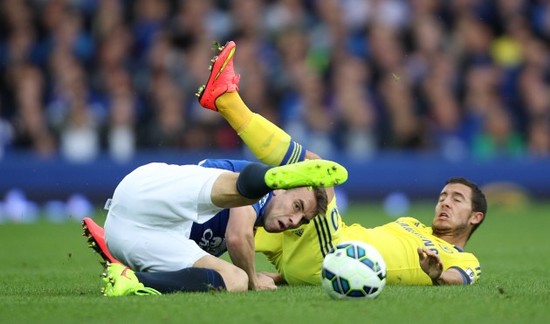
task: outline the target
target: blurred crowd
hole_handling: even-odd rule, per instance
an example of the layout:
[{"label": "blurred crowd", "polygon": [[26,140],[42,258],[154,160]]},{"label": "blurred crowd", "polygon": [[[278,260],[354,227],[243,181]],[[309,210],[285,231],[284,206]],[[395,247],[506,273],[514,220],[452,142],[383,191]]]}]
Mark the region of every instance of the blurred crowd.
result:
[{"label": "blurred crowd", "polygon": [[0,158],[23,148],[45,157],[60,155],[75,161],[87,161],[105,152],[121,160],[131,158],[138,150],[195,149],[239,149],[243,145],[219,115],[199,108],[194,92],[207,79],[213,41],[235,40],[237,44],[236,69],[241,75],[240,94],[250,107],[281,126],[306,147],[324,156],[343,154],[359,158],[369,157],[388,149],[434,152],[453,158],[468,156],[487,158],[499,155],[550,157],[550,1],[497,0],[135,0],[4,0],[0,2]]}]

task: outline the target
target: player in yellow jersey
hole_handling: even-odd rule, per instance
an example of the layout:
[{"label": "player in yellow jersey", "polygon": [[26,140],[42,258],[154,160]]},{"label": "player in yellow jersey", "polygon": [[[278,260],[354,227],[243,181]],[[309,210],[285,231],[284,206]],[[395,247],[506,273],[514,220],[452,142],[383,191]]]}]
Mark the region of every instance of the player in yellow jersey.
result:
[{"label": "player in yellow jersey", "polygon": [[[329,204],[326,216],[316,217],[311,222],[296,229],[280,233],[268,233],[259,227],[255,235],[256,251],[264,253],[279,273],[270,275],[279,283],[298,284],[321,284],[321,266],[324,256],[338,243],[348,240],[360,240],[375,246],[384,257],[387,267],[387,279],[389,284],[417,285],[462,284],[474,284],[479,278],[481,273],[479,261],[474,255],[463,251],[470,236],[484,220],[487,209],[486,197],[475,184],[463,178],[453,178],[446,183],[440,194],[431,226],[426,226],[414,218],[404,217],[390,223],[374,228],[366,228],[358,224],[347,226],[339,214],[334,190],[328,188],[327,193]],[[225,118],[256,157],[266,164],[281,165],[308,159],[320,158],[314,153],[303,149],[301,145],[293,141],[288,134],[266,119],[250,110],[238,94],[239,75],[234,73],[233,62],[236,46],[234,42],[229,42],[223,46],[219,46],[220,55],[213,58],[214,63],[218,57],[224,57],[226,61],[221,64],[213,64],[207,85],[200,88],[197,94],[200,104],[205,108],[217,111]]]}]

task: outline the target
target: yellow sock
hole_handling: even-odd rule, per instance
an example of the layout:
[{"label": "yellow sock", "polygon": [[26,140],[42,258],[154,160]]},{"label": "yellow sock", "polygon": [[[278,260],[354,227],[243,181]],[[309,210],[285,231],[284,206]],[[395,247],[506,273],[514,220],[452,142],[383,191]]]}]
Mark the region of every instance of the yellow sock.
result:
[{"label": "yellow sock", "polygon": [[260,115],[254,113],[253,117],[246,127],[241,130],[238,134],[243,141],[258,159],[269,165],[280,165],[284,158],[289,148],[291,141],[291,136]]},{"label": "yellow sock", "polygon": [[232,92],[221,95],[216,101],[216,106],[221,114],[238,134],[243,141],[256,157],[264,163],[270,165],[277,165],[293,163],[304,159],[305,153],[301,145],[292,141],[290,135],[262,116],[254,113],[250,110],[242,100],[237,92]]},{"label": "yellow sock", "polygon": [[228,92],[230,93],[225,93],[216,99],[216,107],[221,115],[226,119],[234,130],[238,133],[253,119],[254,113],[249,109],[241,98],[238,92]]}]

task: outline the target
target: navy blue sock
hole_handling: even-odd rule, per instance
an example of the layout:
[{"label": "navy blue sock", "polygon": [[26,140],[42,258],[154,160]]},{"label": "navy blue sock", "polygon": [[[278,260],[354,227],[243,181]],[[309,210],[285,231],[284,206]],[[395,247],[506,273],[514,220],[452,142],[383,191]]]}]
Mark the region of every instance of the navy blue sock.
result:
[{"label": "navy blue sock", "polygon": [[187,268],[176,271],[168,272],[137,272],[135,273],[140,282],[144,284],[147,287],[153,288],[162,293],[187,292],[204,292],[214,290],[225,290],[226,287],[222,277],[217,271],[211,269],[199,268]]},{"label": "navy blue sock", "polygon": [[264,179],[267,171],[272,167],[261,163],[254,162],[249,164],[241,171],[237,180],[237,191],[244,197],[254,199],[259,199],[268,193],[273,190],[267,186]]}]

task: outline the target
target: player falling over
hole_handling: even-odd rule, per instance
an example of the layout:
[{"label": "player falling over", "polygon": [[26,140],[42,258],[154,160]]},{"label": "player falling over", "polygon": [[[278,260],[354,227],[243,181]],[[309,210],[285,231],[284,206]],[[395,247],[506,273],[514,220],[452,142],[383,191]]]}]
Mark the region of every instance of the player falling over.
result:
[{"label": "player falling over", "polygon": [[[402,217],[393,222],[373,228],[365,228],[359,224],[345,225],[339,213],[333,188],[327,188],[329,203],[326,215],[315,218],[312,222],[297,229],[281,233],[268,233],[260,228],[255,232],[256,251],[264,253],[279,272],[274,275],[279,283],[298,284],[320,284],[322,262],[325,255],[338,243],[348,240],[360,240],[375,246],[385,259],[387,266],[387,279],[389,284],[419,285],[458,284],[473,284],[478,280],[481,273],[479,261],[474,255],[463,250],[470,236],[484,220],[487,209],[485,196],[476,185],[463,178],[452,178],[446,184],[440,193],[431,228],[410,217]],[[213,62],[223,61],[223,64],[213,64],[207,84],[198,90],[199,103],[205,108],[219,112],[228,122],[255,156],[266,164],[281,165],[311,159],[319,159],[318,155],[305,149],[285,132],[260,115],[253,113],[242,100],[238,93],[240,76],[234,72],[233,60],[236,48],[235,42],[229,42],[224,46],[218,48],[220,52]]]},{"label": "player falling over", "polygon": [[[120,181],[106,205],[108,212],[105,223],[104,242],[99,241],[97,228],[90,219],[84,219],[86,233],[105,258],[104,285],[103,293],[107,296],[224,290],[231,292],[251,290],[269,290],[277,288],[273,278],[257,271],[255,265],[254,232],[256,228],[263,227],[270,232],[279,232],[295,228],[326,212],[327,198],[324,187],[339,185],[347,180],[347,170],[334,161],[312,160],[281,166],[269,166],[261,163],[239,160],[204,160],[197,164],[180,165],[161,163],[147,163],[133,170]],[[219,257],[226,252],[230,255],[231,263]]]},{"label": "player falling over", "polygon": [[[405,217],[375,228],[366,228],[358,224],[346,225],[339,214],[333,188],[326,188],[329,203],[326,215],[317,217],[311,222],[296,229],[278,233],[269,233],[261,228],[257,229],[255,237],[255,251],[264,253],[279,273],[270,274],[278,283],[319,285],[321,281],[321,266],[324,256],[338,243],[348,240],[360,240],[375,246],[383,256],[387,265],[387,284],[413,285],[470,284],[477,282],[481,273],[479,263],[475,255],[463,251],[470,236],[484,220],[486,209],[485,197],[475,184],[461,178],[456,178],[447,183],[440,194],[431,228],[413,218]],[[239,75],[234,73],[233,62],[236,45],[229,41],[225,46],[218,48],[220,52],[214,59],[207,84],[199,89],[199,101],[203,107],[219,112],[235,130],[258,159],[267,164],[281,165],[319,158],[315,153],[305,150],[285,132],[263,117],[250,111],[238,94]],[[111,257],[102,237],[102,229],[89,219],[84,227],[92,247],[107,260]]]}]

